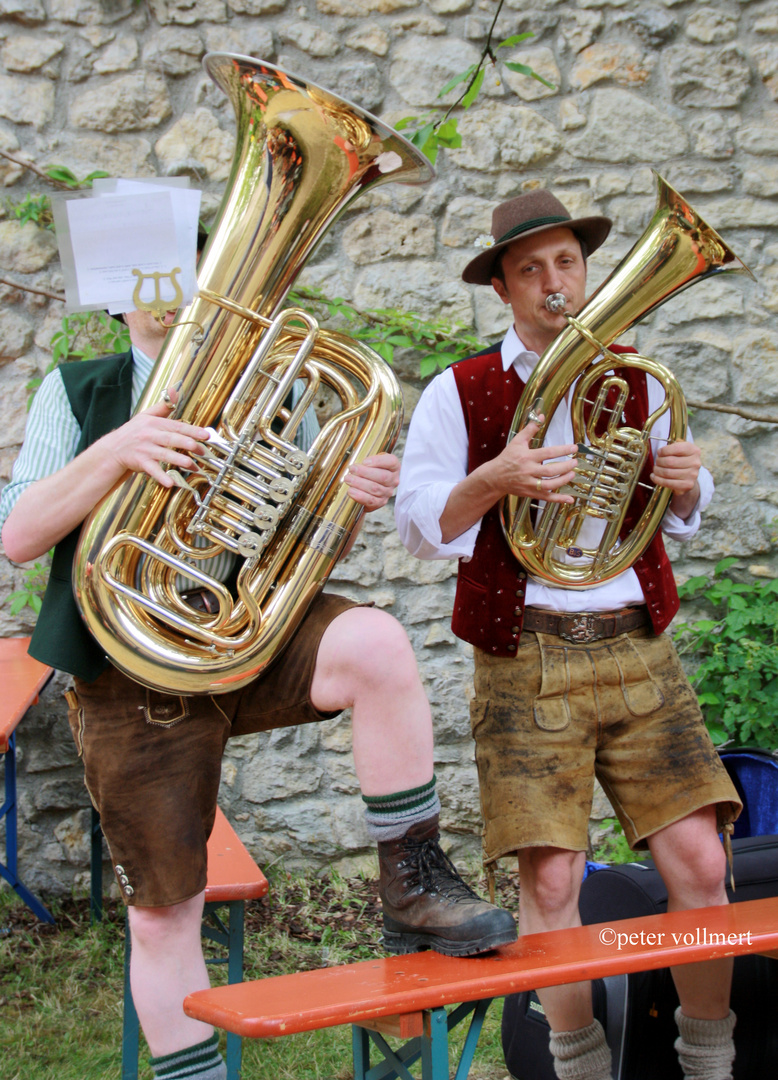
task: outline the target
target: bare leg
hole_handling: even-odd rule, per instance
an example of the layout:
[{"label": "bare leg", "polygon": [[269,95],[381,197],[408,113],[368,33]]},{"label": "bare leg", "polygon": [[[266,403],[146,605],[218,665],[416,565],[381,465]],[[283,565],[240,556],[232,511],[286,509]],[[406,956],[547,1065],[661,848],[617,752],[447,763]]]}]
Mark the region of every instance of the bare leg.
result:
[{"label": "bare leg", "polygon": [[[717,834],[715,806],[709,806],[696,811],[686,818],[667,827],[648,839],[650,850],[668,890],[668,911],[676,911],[728,903],[725,887],[726,858]],[[698,964],[683,965],[671,969],[683,1012],[686,1016],[702,1019],[717,1020],[728,1016],[733,962],[731,957]]]},{"label": "bare leg", "polygon": [[329,711],[352,707],[353,749],[356,770],[363,795],[385,795],[423,785],[431,780],[433,772],[433,739],[430,709],[419,675],[414,653],[403,628],[391,615],[373,608],[353,608],[338,616],[327,628],[320,643],[310,698],[317,709]]},{"label": "bare leg", "polygon": [[[519,853],[520,901],[519,910],[519,932],[523,935],[581,925],[578,909],[578,899],[585,861],[585,853],[549,847],[523,848]],[[591,983],[587,981],[539,990],[538,995],[552,1031],[571,1031],[588,1026],[593,1022]]]},{"label": "bare leg", "polygon": [[213,1031],[211,1026],[189,1018],[183,1012],[182,1002],[189,993],[210,986],[202,951],[201,938],[201,924],[204,902],[204,892],[182,903],[170,907],[150,908],[132,907],[128,909],[132,943],[130,976],[133,998],[141,1026],[153,1057],[163,1056],[197,1044],[209,1038]]}]

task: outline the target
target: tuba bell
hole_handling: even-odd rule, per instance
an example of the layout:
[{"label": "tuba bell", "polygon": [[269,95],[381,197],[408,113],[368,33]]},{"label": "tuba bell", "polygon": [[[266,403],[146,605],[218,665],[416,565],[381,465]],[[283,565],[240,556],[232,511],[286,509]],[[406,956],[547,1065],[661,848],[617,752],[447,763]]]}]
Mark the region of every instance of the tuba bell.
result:
[{"label": "tuba bell", "polygon": [[[206,451],[190,474],[168,469],[176,486],[168,489],[144,474],[128,475],[93,511],[83,525],[73,568],[74,593],[87,627],[119,670],[142,684],[174,694],[217,693],[239,688],[262,673],[287,644],[345,546],[364,508],[349,497],[342,479],[350,465],[394,446],[402,421],[402,396],[396,376],[373,350],[341,334],[321,332],[309,313],[280,307],[294,280],[332,222],[360,193],[385,182],[424,183],[435,175],[429,163],[408,141],[368,113],[321,88],[254,58],[214,52],[203,61],[210,77],[230,98],[237,120],[237,143],[226,191],[198,270],[199,294],[175,319],[136,411],[148,409],[174,385],[179,390],[173,418],[211,429]],[[328,387],[341,408],[325,423],[307,454],[295,446],[295,434],[322,387]],[[239,568],[231,590],[213,570],[226,554]],[[211,594],[213,611],[200,611],[186,599],[193,586]]]},{"label": "tuba bell", "polygon": [[[641,516],[627,536],[620,535],[628,509],[651,451],[651,428],[661,415],[670,411],[669,442],[685,439],[687,427],[686,404],[678,381],[664,365],[637,354],[616,354],[607,349],[622,333],[674,295],[696,282],[720,273],[752,273],[720,238],[663,178],[655,173],[658,187],[656,211],[642,236],[575,317],[565,312],[568,324],[543,353],[528,380],[513,418],[509,439],[542,414],[544,422],[529,445],[541,448],[552,415],[572,386],[571,417],[578,450],[574,479],[557,490],[574,498],[572,503],[546,503],[535,516],[535,499],[508,495],[500,503],[502,529],[515,557],[536,579],[556,587],[581,590],[594,587],[628,569],[646,549],[658,529],[672,493],[669,488],[654,486]],[[627,381],[612,370],[616,368],[641,368],[660,382],[666,397],[640,430],[619,423],[629,391]],[[596,523],[600,537],[588,547],[580,539]],[[546,299],[550,310],[561,311],[565,298],[557,294]]]}]

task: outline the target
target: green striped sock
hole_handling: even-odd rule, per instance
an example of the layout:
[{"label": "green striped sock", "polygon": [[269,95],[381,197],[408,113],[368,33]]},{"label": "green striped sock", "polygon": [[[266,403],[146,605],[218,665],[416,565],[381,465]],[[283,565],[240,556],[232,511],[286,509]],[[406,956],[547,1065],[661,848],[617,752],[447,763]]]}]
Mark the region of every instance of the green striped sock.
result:
[{"label": "green striped sock", "polygon": [[439,813],[440,805],[436,790],[436,778],[434,774],[431,781],[419,787],[383,796],[362,796],[365,807],[365,814],[368,830],[372,838],[378,841],[388,841],[403,836],[411,826],[426,820]]},{"label": "green striped sock", "polygon": [[218,1049],[218,1036],[215,1031],[212,1036],[201,1043],[176,1052],[148,1060],[158,1080],[226,1080],[226,1067]]}]

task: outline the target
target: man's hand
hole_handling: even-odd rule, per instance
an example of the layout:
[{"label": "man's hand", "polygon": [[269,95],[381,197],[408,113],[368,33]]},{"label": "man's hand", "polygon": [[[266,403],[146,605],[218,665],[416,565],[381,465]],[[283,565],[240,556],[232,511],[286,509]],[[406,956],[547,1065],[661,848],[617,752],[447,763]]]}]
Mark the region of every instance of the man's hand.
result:
[{"label": "man's hand", "polygon": [[701,466],[701,457],[699,449],[693,442],[677,441],[662,446],[656,453],[654,469],[651,474],[651,481],[657,485],[669,488],[673,493],[670,505],[673,512],[683,520],[687,519],[694,509],[699,498],[699,490],[698,477]]},{"label": "man's hand", "polygon": [[496,471],[495,486],[500,493],[543,500],[547,502],[573,503],[573,497],[556,493],[558,489],[573,480],[577,445],[546,446],[531,450],[530,444],[540,428],[544,418],[540,417],[541,423],[531,422],[521,429],[492,463]]},{"label": "man's hand", "polygon": [[400,465],[399,459],[394,454],[383,453],[367,458],[359,464],[350,466],[345,477],[350,497],[365,506],[368,512],[377,510],[385,505],[393,495],[399,483]]},{"label": "man's hand", "polygon": [[[160,402],[136,415],[123,425],[100,440],[104,448],[125,471],[144,472],[165,487],[173,487],[173,481],[164,470],[163,465],[173,465],[180,469],[191,470],[197,466],[191,455],[204,454],[203,443],[209,438],[207,429],[168,418],[175,405]],[[170,389],[169,394],[172,403],[176,400],[175,390]]]}]

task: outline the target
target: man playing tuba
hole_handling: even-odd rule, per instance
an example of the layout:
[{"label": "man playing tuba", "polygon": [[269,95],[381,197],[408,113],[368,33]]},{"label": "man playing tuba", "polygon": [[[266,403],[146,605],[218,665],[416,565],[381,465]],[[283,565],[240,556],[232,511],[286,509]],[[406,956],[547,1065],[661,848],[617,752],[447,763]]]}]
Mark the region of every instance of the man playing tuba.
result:
[{"label": "man playing tuba", "polygon": [[[452,628],[475,648],[475,697],[470,707],[484,822],[485,861],[489,864],[516,851],[520,870],[520,929],[525,935],[580,924],[577,902],[583,873],[594,776],[602,783],[633,849],[648,847],[667,885],[670,911],[725,903],[725,855],[717,833],[735,820],[742,806],[705,729],[697,702],[665,629],[680,605],[672,572],[659,532],[632,568],[584,592],[527,577],[502,534],[498,504],[509,494],[544,502],[573,503],[563,488],[573,480],[576,453],[568,395],[550,420],[546,447],[530,447],[539,424],[532,421],[507,442],[521,392],[541,354],[567,325],[564,315],[546,307],[548,296],[563,294],[568,312],[579,313],[585,298],[587,256],[606,239],[611,222],[599,216],[573,220],[564,205],[543,189],[515,198],[495,208],[488,245],[463,271],[465,282],[492,286],[514,317],[503,342],[444,371],[424,392],[411,420],[395,512],[401,537],[409,552],[423,559],[460,559]],[[672,969],[679,996],[677,1049],[685,1075],[700,1080],[724,1080],[732,1076],[734,1015],[729,1008],[732,961],[724,959]],[[551,1029],[550,1045],[558,1077],[603,1080],[611,1077],[611,1057],[600,1022],[594,1020],[589,982],[538,991]],[[661,529],[676,541],[693,537],[712,494],[713,484],[692,441],[666,442],[670,421],[665,414],[651,431],[650,481],[673,492]],[[622,422],[640,430],[665,393],[645,371],[624,368],[629,390]],[[648,497],[640,486],[632,497],[635,506]],[[571,547],[566,557],[580,560],[581,550]],[[603,528],[594,518],[585,528]]]},{"label": "man playing tuba", "polygon": [[[385,942],[390,951],[402,953],[430,947],[451,955],[472,955],[516,939],[511,913],[484,902],[465,884],[440,848],[431,718],[411,646],[400,624],[385,612],[322,593],[308,611],[287,650],[267,674],[241,689],[219,695],[187,697],[147,689],[112,667],[103,655],[92,669],[93,646],[66,663],[84,632],[71,589],[69,568],[82,520],[129,472],[146,473],[167,488],[173,483],[164,466],[193,470],[209,431],[171,418],[171,405],[162,402],[128,419],[148,380],[174,312],[159,322],[147,311],[126,314],[132,345],[127,354],[60,367],[45,379],[33,404],[22,451],[0,501],[3,546],[10,559],[22,562],[37,558],[56,545],[55,566],[45,601],[49,615],[38,622],[31,649],[38,658],[75,676],[68,695],[69,719],[91,797],[99,811],[117,880],[129,912],[132,993],[157,1077],[224,1080],[226,1072],[212,1027],[184,1016],[182,1002],[190,992],[209,986],[199,937],[206,879],[206,841],[213,824],[224,748],[227,737],[332,718],[348,706],[353,710],[353,752],[370,834],[378,843]],[[370,512],[384,506],[396,488],[400,464],[392,454],[379,454],[349,469],[348,493]],[[208,608],[209,593],[187,598]]]}]

